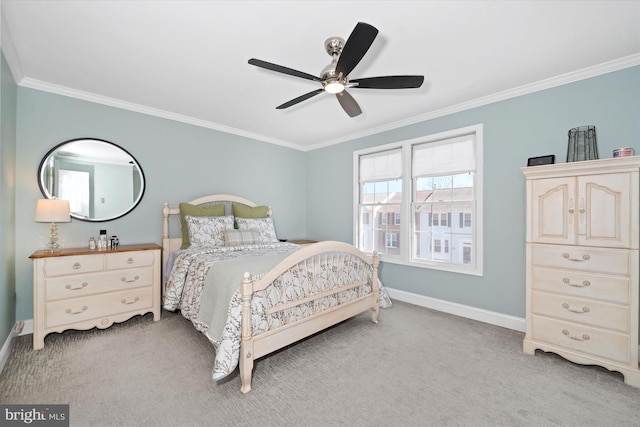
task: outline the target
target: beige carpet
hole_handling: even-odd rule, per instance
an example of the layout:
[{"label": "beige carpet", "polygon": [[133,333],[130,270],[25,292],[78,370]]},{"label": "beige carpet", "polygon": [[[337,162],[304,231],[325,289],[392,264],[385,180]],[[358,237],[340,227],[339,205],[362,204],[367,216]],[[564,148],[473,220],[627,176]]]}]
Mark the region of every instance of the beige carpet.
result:
[{"label": "beige carpet", "polygon": [[372,324],[366,313],[256,362],[252,392],[243,396],[237,371],[221,384],[210,381],[214,348],[181,315],[164,312],[161,321],[154,323],[150,314],[104,330],[72,331],[47,336],[44,350],[31,350],[31,335],[19,337],[0,379],[0,403],[69,404],[71,426],[612,426],[640,426],[640,390],[623,384],[622,376],[599,367],[576,365],[552,354],[538,353],[535,357],[521,353],[523,334],[396,301],[394,307],[381,311],[379,325]]}]

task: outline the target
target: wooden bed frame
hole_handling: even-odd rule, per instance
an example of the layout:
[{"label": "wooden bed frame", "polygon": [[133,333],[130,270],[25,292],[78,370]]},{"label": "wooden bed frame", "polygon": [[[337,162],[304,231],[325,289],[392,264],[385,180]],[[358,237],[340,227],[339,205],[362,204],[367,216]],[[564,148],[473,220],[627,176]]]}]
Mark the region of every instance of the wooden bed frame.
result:
[{"label": "wooden bed frame", "polygon": [[[258,280],[252,280],[251,272],[245,272],[243,281],[239,281],[242,299],[241,343],[239,357],[240,376],[242,384],[241,391],[245,394],[251,390],[251,380],[254,360],[266,355],[363,312],[371,309],[373,322],[378,323],[379,302],[378,265],[378,254],[374,252],[372,258],[366,255],[353,246],[342,242],[325,241],[306,246],[287,257]],[[371,293],[322,311],[305,318],[269,331],[253,336],[251,325],[251,300],[254,292],[263,290],[282,276],[298,272],[300,268],[330,266],[344,261],[347,257],[371,265],[372,269]],[[325,298],[331,295],[346,291],[364,284],[355,281],[342,283],[332,289],[295,301],[283,302],[271,308],[268,313],[273,313]],[[180,248],[182,238],[171,238],[169,234],[169,215],[179,215],[179,208],[171,209],[166,202],[163,208],[163,267],[165,266],[170,253]],[[239,203],[251,207],[257,206],[252,201],[230,195],[213,195],[199,198],[188,203],[195,205],[206,205],[220,203],[227,205],[227,213],[231,214],[231,203]],[[264,272],[252,272],[258,275]]]}]

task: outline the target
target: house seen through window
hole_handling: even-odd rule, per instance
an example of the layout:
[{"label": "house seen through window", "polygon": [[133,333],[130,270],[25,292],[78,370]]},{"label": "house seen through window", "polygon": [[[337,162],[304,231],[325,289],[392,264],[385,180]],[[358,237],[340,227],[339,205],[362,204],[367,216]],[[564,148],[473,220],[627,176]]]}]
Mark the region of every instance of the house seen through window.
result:
[{"label": "house seen through window", "polygon": [[383,261],[482,275],[482,125],[476,125],[468,128],[356,152],[354,156],[354,180],[358,190],[355,205],[355,243],[364,252],[378,251]]}]

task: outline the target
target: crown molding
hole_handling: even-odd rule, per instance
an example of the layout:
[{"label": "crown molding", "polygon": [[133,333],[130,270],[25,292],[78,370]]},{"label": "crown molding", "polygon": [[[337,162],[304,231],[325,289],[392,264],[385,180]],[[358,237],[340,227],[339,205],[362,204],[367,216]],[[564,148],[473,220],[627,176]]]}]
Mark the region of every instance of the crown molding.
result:
[{"label": "crown molding", "polygon": [[26,77],[21,77],[19,62],[9,36],[5,36],[5,26],[3,20],[2,31],[3,41],[2,48],[15,80],[21,86],[122,109],[180,122],[248,138],[305,152],[311,151],[383,132],[392,130],[460,112],[516,97],[540,91],[590,78],[631,67],[640,65],[640,53],[525,85],[441,109],[387,124],[309,146],[294,143],[247,131],[162,110],[61,86]]},{"label": "crown molding", "polygon": [[150,107],[75,89],[29,78],[24,78],[17,83],[21,86],[86,101],[131,111],[201,127],[236,135],[297,150],[302,150],[300,145],[243,130],[171,112]]},{"label": "crown molding", "polygon": [[310,151],[345,142],[422,122],[502,101],[586,79],[640,65],[640,53],[628,56],[554,77],[518,87],[486,96],[431,112],[394,122],[381,126],[327,141],[307,147],[305,151]]}]

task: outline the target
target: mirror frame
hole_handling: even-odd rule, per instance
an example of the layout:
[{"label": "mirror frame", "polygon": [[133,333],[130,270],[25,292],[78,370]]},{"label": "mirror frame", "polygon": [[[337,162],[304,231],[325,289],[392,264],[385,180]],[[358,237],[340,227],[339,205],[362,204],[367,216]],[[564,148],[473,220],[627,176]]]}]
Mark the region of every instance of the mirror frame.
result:
[{"label": "mirror frame", "polygon": [[104,143],[112,146],[120,150],[130,157],[132,163],[139,171],[141,183],[140,188],[140,192],[138,196],[131,206],[121,213],[110,217],[102,218],[90,218],[71,213],[71,217],[78,220],[89,222],[105,222],[114,220],[125,216],[138,206],[144,195],[146,188],[146,179],[142,167],[135,157],[128,151],[122,147],[112,142],[101,139],[88,137],[78,138],[65,141],[55,146],[45,154],[40,163],[37,173],[38,184],[41,192],[45,198],[50,199],[54,197],[50,194],[44,183],[43,170],[52,155],[66,145],[76,142],[83,141],[88,141]]}]

